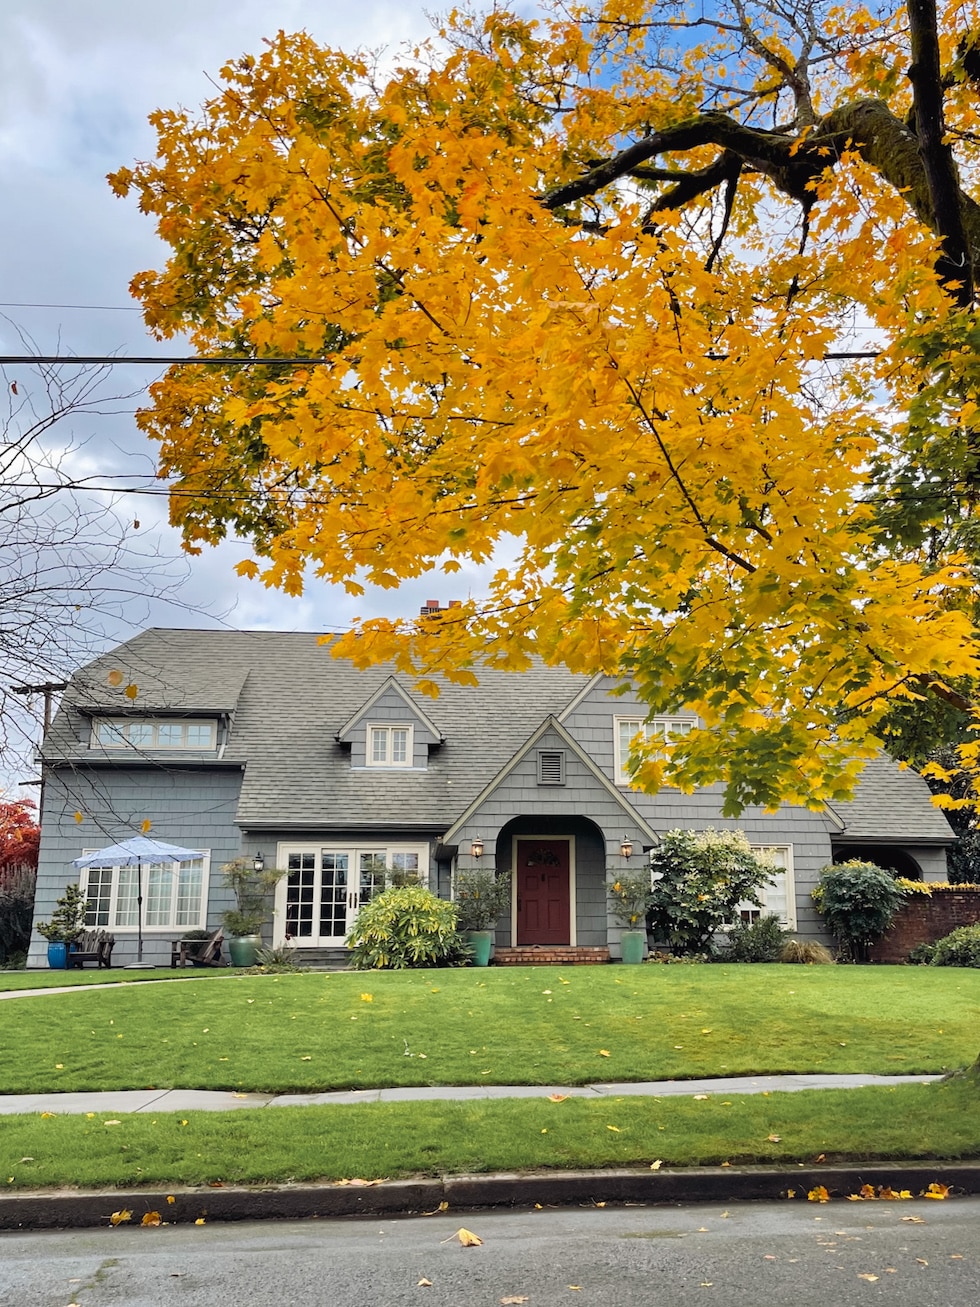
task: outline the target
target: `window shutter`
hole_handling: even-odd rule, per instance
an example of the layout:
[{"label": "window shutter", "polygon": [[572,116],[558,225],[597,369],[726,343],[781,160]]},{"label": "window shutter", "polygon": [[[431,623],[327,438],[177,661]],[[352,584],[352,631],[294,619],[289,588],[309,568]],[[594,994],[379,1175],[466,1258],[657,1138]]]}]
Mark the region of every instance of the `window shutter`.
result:
[{"label": "window shutter", "polygon": [[565,785],[565,752],[560,750],[539,750],[537,756],[538,785]]}]

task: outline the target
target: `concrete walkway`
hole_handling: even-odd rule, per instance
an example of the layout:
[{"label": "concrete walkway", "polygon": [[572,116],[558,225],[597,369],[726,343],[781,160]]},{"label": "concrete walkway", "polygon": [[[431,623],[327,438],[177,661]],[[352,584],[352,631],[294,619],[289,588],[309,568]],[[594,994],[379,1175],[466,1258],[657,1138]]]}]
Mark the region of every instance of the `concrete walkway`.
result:
[{"label": "concrete walkway", "polygon": [[395,1102],[537,1098],[554,1094],[588,1098],[639,1096],[654,1097],[786,1092],[808,1089],[849,1088],[930,1082],[943,1078],[937,1075],[903,1076],[808,1074],[656,1082],[596,1083],[580,1086],[439,1086],[338,1091],[315,1094],[272,1094],[150,1089],[131,1091],[49,1093],[0,1096],[0,1114],[47,1112],[59,1114],[218,1111],[245,1108]]}]

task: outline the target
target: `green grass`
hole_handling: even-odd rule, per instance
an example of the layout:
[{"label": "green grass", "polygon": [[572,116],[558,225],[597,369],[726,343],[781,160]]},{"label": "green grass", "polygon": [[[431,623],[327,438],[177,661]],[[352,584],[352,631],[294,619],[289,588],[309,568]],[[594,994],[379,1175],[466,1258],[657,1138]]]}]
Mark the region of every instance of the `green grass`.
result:
[{"label": "green grass", "polygon": [[980,1118],[977,1082],[966,1078],[932,1085],[757,1095],[712,1095],[708,1100],[617,1098],[602,1101],[570,1099],[558,1104],[542,1099],[259,1109],[208,1113],[42,1118],[38,1115],[4,1118],[0,1139],[0,1184],[9,1189],[63,1185],[87,1187],[276,1182],[360,1177],[365,1178],[556,1168],[646,1167],[659,1158],[665,1166],[695,1166],[722,1163],[813,1163],[822,1153],[828,1163],[848,1159],[950,1159],[980,1155]]},{"label": "green grass", "polygon": [[12,971],[0,970],[0,991],[15,991],[52,988],[78,985],[123,984],[138,982],[193,978],[197,979],[225,977],[237,973],[221,969],[173,970],[167,968],[115,969],[92,969]]},{"label": "green grass", "polygon": [[551,968],[225,977],[223,984],[196,978],[174,985],[142,985],[0,1002],[0,1093],[164,1087],[298,1092],[357,1087],[441,1084],[560,1084],[788,1072],[930,1073],[973,1062],[980,1043],[980,972],[959,969],[710,965],[701,967]]}]

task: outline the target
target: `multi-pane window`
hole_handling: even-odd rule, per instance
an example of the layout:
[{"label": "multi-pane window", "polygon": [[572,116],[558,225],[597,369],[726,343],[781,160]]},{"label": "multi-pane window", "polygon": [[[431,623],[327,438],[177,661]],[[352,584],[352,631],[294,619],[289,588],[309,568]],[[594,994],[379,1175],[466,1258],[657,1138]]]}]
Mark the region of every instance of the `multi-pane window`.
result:
[{"label": "multi-pane window", "polygon": [[366,759],[368,766],[383,767],[410,767],[412,763],[412,727],[408,725],[368,725]]},{"label": "multi-pane window", "polygon": [[631,747],[637,736],[652,741],[665,743],[689,734],[696,724],[693,718],[668,717],[646,720],[636,717],[617,717],[615,721],[616,737],[616,779],[618,784],[629,784],[632,776],[630,765]]},{"label": "multi-pane window", "polygon": [[279,851],[280,865],[285,866],[288,873],[277,893],[277,913],[284,939],[293,941],[300,947],[335,943],[344,939],[352,925],[358,909],[388,885],[425,882],[428,866],[426,845],[410,847],[287,847]]},{"label": "multi-pane window", "polygon": [[209,720],[103,718],[92,721],[92,747],[117,748],[130,747],[142,750],[170,750],[207,751],[216,748],[216,722]]},{"label": "multi-pane window", "polygon": [[735,908],[735,919],[748,923],[754,922],[764,915],[776,915],[784,927],[795,930],[797,925],[792,850],[792,845],[752,845],[752,853],[773,865],[773,878],[759,892],[761,906],[743,902]]},{"label": "multi-pane window", "polygon": [[147,929],[204,928],[206,915],[209,856],[205,853],[202,857],[186,862],[145,863],[141,866],[89,868],[81,872],[81,887],[90,904],[84,924],[91,927],[135,929],[139,923],[139,897],[142,890],[142,926]]}]

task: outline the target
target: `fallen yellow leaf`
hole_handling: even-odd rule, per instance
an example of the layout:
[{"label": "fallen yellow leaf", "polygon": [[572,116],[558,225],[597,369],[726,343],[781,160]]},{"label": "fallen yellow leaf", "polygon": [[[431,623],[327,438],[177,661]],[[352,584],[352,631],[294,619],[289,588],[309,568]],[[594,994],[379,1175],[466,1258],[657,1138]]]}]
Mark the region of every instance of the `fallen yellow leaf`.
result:
[{"label": "fallen yellow leaf", "polygon": [[692,1097],[697,1101],[703,1101],[709,1099],[709,1094],[696,1094]]},{"label": "fallen yellow leaf", "polygon": [[104,1127],[117,1126],[122,1122],[118,1119],[111,1119],[103,1122]]},{"label": "fallen yellow leaf", "polygon": [[556,1093],[548,1095],[548,1100],[552,1102],[559,1103],[565,1101],[570,1096],[568,1095]]},{"label": "fallen yellow leaf", "polygon": [[829,1202],[829,1193],[825,1186],[818,1185],[808,1192],[807,1196],[809,1201],[824,1203]]},{"label": "fallen yellow leaf", "polygon": [[878,1276],[871,1273],[859,1273],[857,1277],[870,1282],[877,1282],[879,1278]]},{"label": "fallen yellow leaf", "polygon": [[202,1226],[206,1224],[205,1217],[200,1217],[195,1220],[195,1225]]},{"label": "fallen yellow leaf", "polygon": [[141,1221],[141,1225],[145,1227],[158,1226],[162,1225],[162,1219],[159,1212],[153,1211],[145,1213]]},{"label": "fallen yellow leaf", "polygon": [[500,1304],[504,1307],[508,1307],[508,1305],[514,1305],[523,1304],[529,1301],[528,1296],[524,1295],[517,1295],[513,1296],[508,1296],[500,1298]]},{"label": "fallen yellow leaf", "polygon": [[123,1209],[115,1212],[110,1215],[110,1223],[114,1226],[131,1220],[132,1216],[131,1210]]},{"label": "fallen yellow leaf", "polygon": [[933,1181],[922,1194],[923,1197],[930,1199],[943,1199],[947,1198],[949,1191],[949,1186],[941,1184]]},{"label": "fallen yellow leaf", "polygon": [[598,1055],[600,1056],[607,1057],[611,1056],[610,1052],[605,1049],[600,1049]]},{"label": "fallen yellow leaf", "polygon": [[925,1219],[918,1216],[907,1216],[900,1219],[906,1223],[917,1223],[915,1224],[925,1223]]},{"label": "fallen yellow leaf", "polygon": [[658,1159],[650,1164],[650,1169],[655,1170],[659,1170],[663,1164],[662,1159]]},{"label": "fallen yellow leaf", "polygon": [[767,1141],[776,1143],[781,1141],[781,1136],[777,1134],[771,1134],[767,1137]]},{"label": "fallen yellow leaf", "polygon": [[417,1282],[417,1286],[422,1287],[432,1287],[432,1281],[424,1277]]},{"label": "fallen yellow leaf", "polygon": [[174,1195],[167,1195],[166,1200],[168,1204],[175,1204],[176,1200]]},{"label": "fallen yellow leaf", "polygon": [[607,1125],[607,1130],[618,1133],[621,1132],[619,1127],[617,1127],[614,1125]]},{"label": "fallen yellow leaf", "polygon": [[455,1236],[463,1247],[482,1246],[483,1240],[474,1233],[462,1227],[457,1231]]},{"label": "fallen yellow leaf", "polygon": [[361,1001],[369,1003],[373,1002],[373,994],[369,993],[361,993],[360,996]]}]

